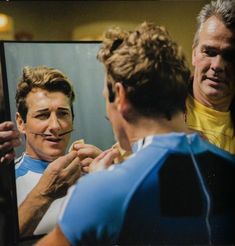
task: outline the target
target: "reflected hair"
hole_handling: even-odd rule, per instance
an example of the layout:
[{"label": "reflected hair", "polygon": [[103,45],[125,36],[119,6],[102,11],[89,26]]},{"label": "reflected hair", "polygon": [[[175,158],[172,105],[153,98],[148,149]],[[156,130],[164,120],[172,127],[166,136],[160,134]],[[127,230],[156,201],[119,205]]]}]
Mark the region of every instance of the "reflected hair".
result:
[{"label": "reflected hair", "polygon": [[173,115],[181,111],[185,111],[185,102],[187,94],[190,71],[186,64],[186,60],[179,47],[172,39],[164,27],[154,25],[153,23],[144,22],[134,31],[123,31],[119,28],[112,28],[105,33],[104,40],[97,56],[100,61],[105,65],[107,75],[108,91],[112,93],[111,97],[114,102],[115,97],[114,84],[118,82],[122,83],[126,91],[128,99],[134,111],[129,114],[130,118],[125,120],[135,120],[135,116],[140,115],[153,118],[160,117],[164,117],[170,120]]},{"label": "reflected hair", "polygon": [[24,122],[26,122],[28,107],[26,102],[26,98],[30,91],[31,91],[35,88],[38,88],[46,90],[50,92],[61,92],[67,96],[70,100],[71,111],[72,113],[72,118],[74,118],[73,104],[74,98],[75,100],[75,95],[72,84],[70,81],[60,70],[45,66],[30,67],[28,66],[23,68],[23,72],[22,77],[19,82],[17,86],[15,100],[16,98],[16,104],[17,110],[21,116]]}]

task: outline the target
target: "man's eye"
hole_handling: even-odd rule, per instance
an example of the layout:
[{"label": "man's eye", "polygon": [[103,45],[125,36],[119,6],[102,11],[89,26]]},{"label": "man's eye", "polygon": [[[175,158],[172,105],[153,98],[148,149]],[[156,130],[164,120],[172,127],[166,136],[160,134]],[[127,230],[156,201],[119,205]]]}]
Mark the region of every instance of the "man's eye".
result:
[{"label": "man's eye", "polygon": [[211,57],[215,57],[217,54],[218,53],[214,50],[206,50],[208,49],[204,50],[204,52],[207,56]]},{"label": "man's eye", "polygon": [[64,117],[70,116],[70,113],[66,111],[60,111],[62,112],[57,112],[57,117],[62,118],[66,118]]}]

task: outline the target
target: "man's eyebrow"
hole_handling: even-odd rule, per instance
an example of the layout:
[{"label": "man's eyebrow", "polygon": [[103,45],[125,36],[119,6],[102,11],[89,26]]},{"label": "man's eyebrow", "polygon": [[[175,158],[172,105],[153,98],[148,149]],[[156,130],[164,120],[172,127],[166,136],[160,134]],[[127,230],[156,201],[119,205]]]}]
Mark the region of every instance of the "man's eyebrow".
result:
[{"label": "man's eyebrow", "polygon": [[67,108],[63,107],[58,107],[59,110],[70,111],[70,107]]},{"label": "man's eyebrow", "polygon": [[40,113],[47,112],[50,110],[47,108],[43,109],[36,110],[36,113]]},{"label": "man's eyebrow", "polygon": [[[216,50],[221,50],[218,48],[213,46],[207,45],[203,45],[202,44],[201,49]],[[228,52],[234,52],[235,51],[235,47],[234,46],[230,46],[230,47],[223,48],[222,51],[223,53],[223,51]]]},{"label": "man's eyebrow", "polygon": [[[47,108],[43,108],[45,109],[40,109],[35,111],[35,113],[43,113],[51,111]],[[58,107],[58,110],[69,111],[70,111],[70,108],[62,107]]]},{"label": "man's eyebrow", "polygon": [[201,49],[206,49],[215,50],[219,50],[217,48],[209,45],[203,45],[202,44]]}]

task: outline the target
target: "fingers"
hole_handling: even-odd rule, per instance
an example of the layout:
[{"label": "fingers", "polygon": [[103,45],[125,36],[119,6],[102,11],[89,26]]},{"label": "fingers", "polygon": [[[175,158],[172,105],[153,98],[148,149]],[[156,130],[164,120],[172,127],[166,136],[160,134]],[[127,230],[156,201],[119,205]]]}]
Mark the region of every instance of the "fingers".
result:
[{"label": "fingers", "polygon": [[48,166],[48,170],[50,171],[55,170],[53,171],[58,171],[63,169],[65,168],[72,163],[75,158],[77,158],[77,154],[76,151],[72,151],[67,154],[63,156],[62,156],[55,160]]},{"label": "fingers", "polygon": [[119,156],[119,152],[116,150],[111,149],[103,158],[101,161],[103,161],[104,164],[106,168],[110,166],[112,164],[113,164],[114,159]]},{"label": "fingers", "polygon": [[75,144],[74,146],[74,150],[77,150],[77,154],[80,159],[81,160],[82,160],[89,157],[89,158],[93,158],[93,159],[97,157],[101,152],[102,154],[102,151],[100,149],[93,145],[87,144]]},{"label": "fingers", "polygon": [[90,165],[89,168],[89,172],[99,171],[102,170],[106,169],[111,165],[112,165],[115,158],[119,156],[119,152],[117,150],[113,149],[110,149],[105,151],[96,158],[94,160]]},{"label": "fingers", "polygon": [[46,196],[53,200],[62,197],[66,194],[68,188],[75,183],[80,176],[81,171],[80,168],[80,162],[78,157],[76,151],[71,151],[70,153],[57,159],[50,164],[49,165],[40,179],[36,187],[38,191],[42,196]]},{"label": "fingers", "polygon": [[6,131],[14,129],[14,123],[10,121],[6,121],[2,123],[0,123],[0,131]]},{"label": "fingers", "polygon": [[14,140],[15,139],[19,139],[20,135],[19,131],[18,130],[14,130],[10,129],[8,130],[0,131],[0,143],[2,143],[6,141]]},{"label": "fingers", "polygon": [[72,151],[67,154],[67,155],[60,157],[54,161],[50,164],[47,171],[51,172],[51,171],[61,179],[61,181],[71,184],[73,184],[80,176],[80,171],[81,173],[80,166],[80,161],[78,157],[77,156],[76,151]]},{"label": "fingers", "polygon": [[19,146],[21,142],[20,139],[15,139],[13,140],[4,142],[1,144],[0,145],[0,153],[4,154],[5,153],[11,150],[12,150],[12,148]]},{"label": "fingers", "polygon": [[98,156],[97,156],[95,160],[98,161],[102,160],[108,153],[112,151],[112,149],[109,149],[104,151]]},{"label": "fingers", "polygon": [[19,138],[15,138],[17,139],[13,139],[11,142],[11,144],[13,148],[18,147],[21,143],[21,139]]},{"label": "fingers", "polygon": [[13,148],[18,146],[21,144],[20,135],[19,131],[14,129],[15,127],[12,121],[7,121],[0,124],[0,162],[3,163],[8,163],[14,159],[15,155]]},{"label": "fingers", "polygon": [[80,162],[81,170],[83,173],[88,173],[89,171],[89,166],[92,162],[94,159],[93,158],[89,158],[89,157],[84,159]]},{"label": "fingers", "polygon": [[86,174],[90,172],[90,166],[85,166],[83,167],[82,167],[81,171],[82,171],[81,175],[84,174]]},{"label": "fingers", "polygon": [[73,184],[75,180],[76,181],[80,176],[81,170],[80,165],[80,161],[78,157],[76,157],[63,171],[63,175],[66,175],[64,176],[69,177],[68,181],[70,181],[70,184]]},{"label": "fingers", "polygon": [[0,157],[0,163],[4,163],[7,164],[11,162],[13,159],[14,161],[15,155],[15,153],[12,149],[12,151],[5,154],[4,156]]},{"label": "fingers", "polygon": [[81,170],[82,172],[87,173],[89,170],[89,166],[95,158],[101,154],[102,152],[100,149],[93,145],[81,143],[75,143],[73,146],[73,150],[76,150],[77,152],[77,156],[78,156],[80,160]]}]

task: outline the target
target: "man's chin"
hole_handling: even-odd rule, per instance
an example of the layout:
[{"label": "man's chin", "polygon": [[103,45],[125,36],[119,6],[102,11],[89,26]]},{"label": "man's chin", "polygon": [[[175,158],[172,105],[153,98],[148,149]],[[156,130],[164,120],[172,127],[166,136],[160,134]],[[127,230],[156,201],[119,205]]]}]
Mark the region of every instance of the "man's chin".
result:
[{"label": "man's chin", "polygon": [[219,99],[225,96],[225,91],[220,88],[216,87],[208,86],[205,91],[205,95],[206,94],[208,98],[215,99]]},{"label": "man's chin", "polygon": [[46,159],[43,159],[49,162],[51,162],[64,155],[64,153],[60,153],[62,152],[58,153],[47,153],[44,158]]}]

